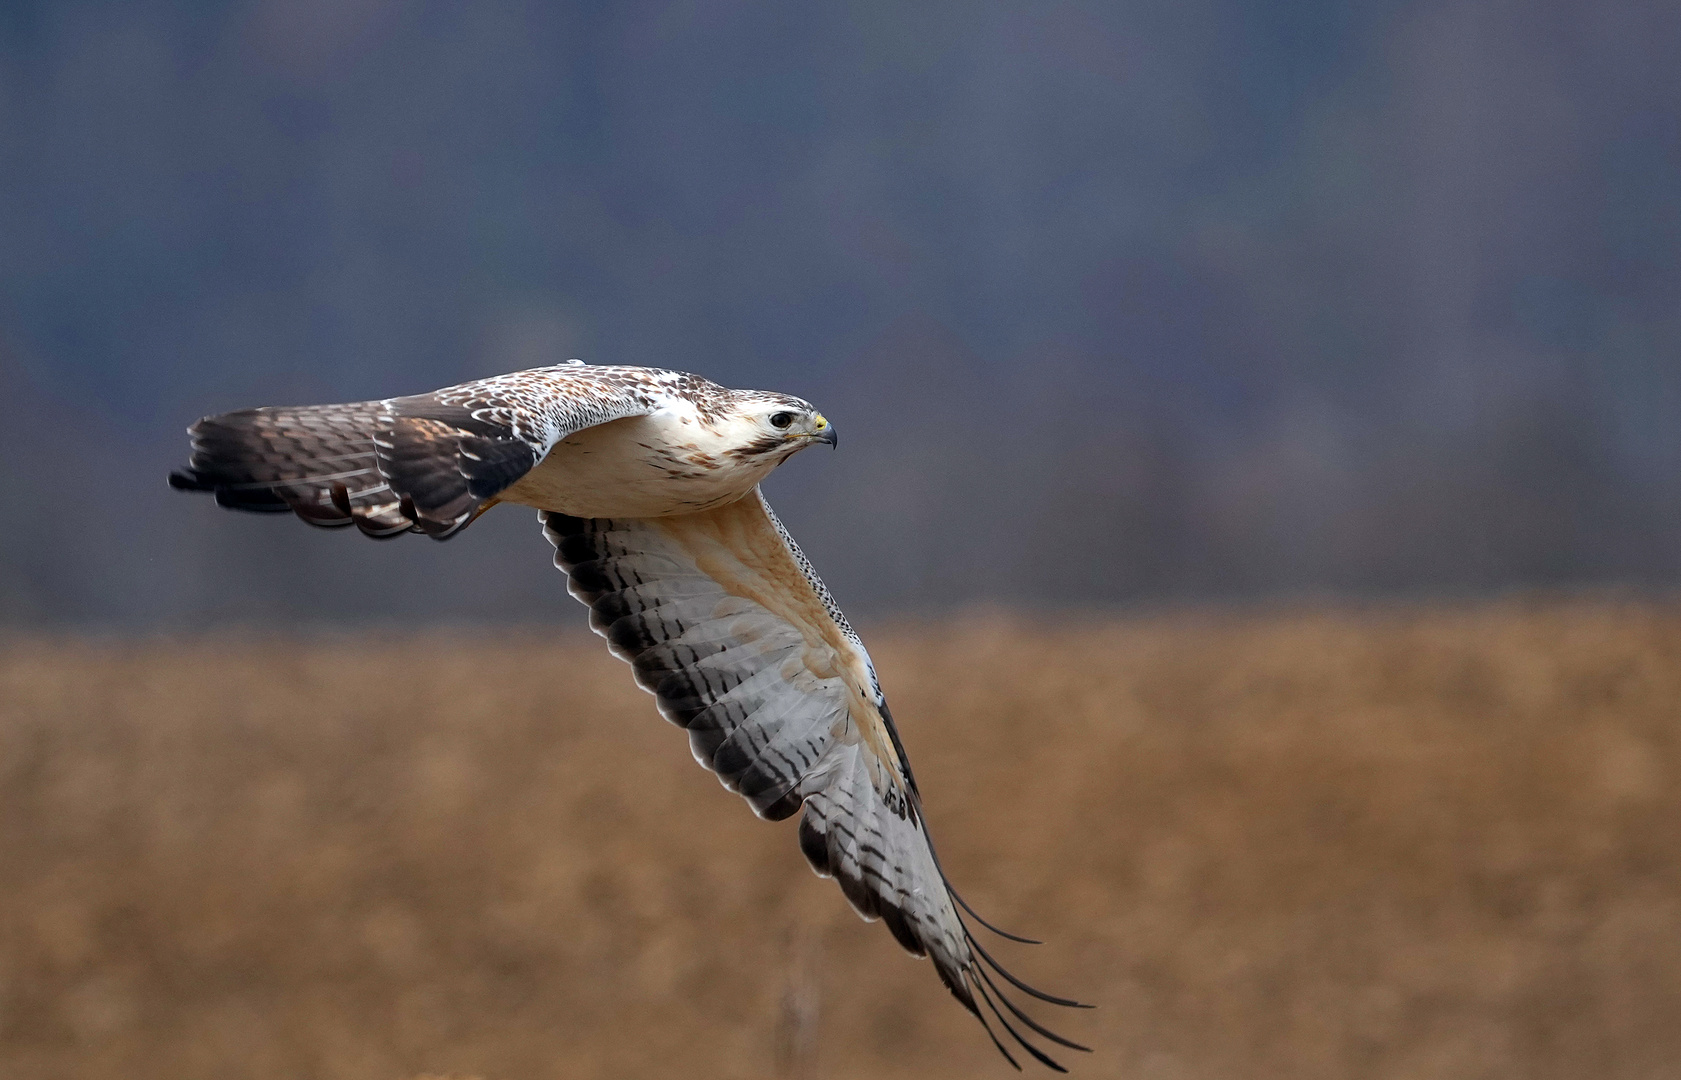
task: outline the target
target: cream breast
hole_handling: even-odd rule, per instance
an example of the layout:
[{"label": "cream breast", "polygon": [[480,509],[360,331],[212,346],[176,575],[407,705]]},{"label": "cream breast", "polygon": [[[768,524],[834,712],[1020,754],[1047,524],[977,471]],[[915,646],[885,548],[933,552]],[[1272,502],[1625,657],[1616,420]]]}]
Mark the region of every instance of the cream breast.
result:
[{"label": "cream breast", "polygon": [[624,418],[580,430],[556,444],[542,461],[501,495],[501,500],[586,518],[661,517],[690,513],[729,503],[750,491],[777,462],[731,453],[737,447],[724,435],[691,412],[661,411],[651,415]]}]

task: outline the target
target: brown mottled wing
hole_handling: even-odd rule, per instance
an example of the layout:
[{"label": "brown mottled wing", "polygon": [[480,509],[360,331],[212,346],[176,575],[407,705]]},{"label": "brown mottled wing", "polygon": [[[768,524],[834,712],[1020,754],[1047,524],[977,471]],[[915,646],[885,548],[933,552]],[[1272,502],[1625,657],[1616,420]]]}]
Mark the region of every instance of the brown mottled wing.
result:
[{"label": "brown mottled wing", "polygon": [[[904,949],[932,960],[945,986],[978,1018],[984,1001],[1013,1036],[1017,1034],[1004,1012],[1053,1041],[1076,1046],[1042,1028],[1002,995],[987,968],[1037,998],[1069,1005],[1025,986],[991,962],[964,924],[926,832],[919,796],[867,652],[757,491],[733,504],[700,513],[659,519],[580,519],[548,511],[541,516],[572,593],[591,608],[591,624],[632,667],[639,685],[654,694],[664,717],[687,730],[694,756],[765,818],[782,819],[804,809],[798,834],[802,850],[816,873],[836,879],[852,906],[867,920],[883,919]],[[1059,1069],[1045,1054],[1016,1035],[1036,1058]]]},{"label": "brown mottled wing", "polygon": [[526,371],[465,384],[427,394],[360,403],[250,409],[203,418],[191,427],[192,453],[188,468],[170,474],[172,487],[213,492],[219,505],[251,511],[292,511],[309,523],[326,527],[355,525],[369,536],[388,537],[415,530],[443,540],[459,531],[492,499],[540,461],[556,441],[580,429],[619,418],[652,412],[677,375],[652,369],[567,365]]}]

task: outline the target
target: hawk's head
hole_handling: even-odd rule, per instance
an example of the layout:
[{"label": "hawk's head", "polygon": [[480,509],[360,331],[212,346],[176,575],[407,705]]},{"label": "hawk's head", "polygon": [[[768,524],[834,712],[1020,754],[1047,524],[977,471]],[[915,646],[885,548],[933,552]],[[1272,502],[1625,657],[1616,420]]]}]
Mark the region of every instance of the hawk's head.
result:
[{"label": "hawk's head", "polygon": [[835,427],[807,401],[786,395],[753,391],[739,393],[722,425],[732,445],[729,453],[739,461],[768,461],[778,463],[799,450],[817,443],[825,443],[833,447],[839,445]]}]

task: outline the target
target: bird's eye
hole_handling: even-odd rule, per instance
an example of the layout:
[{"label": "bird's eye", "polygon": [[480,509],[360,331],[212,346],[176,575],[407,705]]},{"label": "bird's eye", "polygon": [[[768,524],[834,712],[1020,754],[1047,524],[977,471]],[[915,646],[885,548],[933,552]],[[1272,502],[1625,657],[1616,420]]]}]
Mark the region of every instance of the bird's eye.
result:
[{"label": "bird's eye", "polygon": [[773,414],[769,417],[769,421],[772,426],[778,429],[784,429],[790,426],[793,420],[793,415],[788,412],[778,412]]}]

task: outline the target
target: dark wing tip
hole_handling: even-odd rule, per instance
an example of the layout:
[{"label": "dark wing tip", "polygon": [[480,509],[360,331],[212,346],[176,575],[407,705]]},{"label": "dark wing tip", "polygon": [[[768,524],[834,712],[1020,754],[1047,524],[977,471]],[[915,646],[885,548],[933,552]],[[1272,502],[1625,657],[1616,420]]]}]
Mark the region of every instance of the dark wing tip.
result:
[{"label": "dark wing tip", "polygon": [[1068,1039],[1050,1030],[1035,1020],[1011,1000],[997,985],[987,973],[984,967],[977,967],[977,971],[986,985],[1014,1016],[1036,1033],[1066,1048],[1089,1053],[1091,1048]]},{"label": "dark wing tip", "polygon": [[962,973],[963,982],[972,989],[972,994],[965,1003],[980,1022],[996,1048],[1019,1072],[1020,1066],[993,1030],[984,1010],[978,1006],[983,1004],[1010,1038],[1038,1062],[1055,1072],[1065,1073],[1069,1070],[1037,1046],[1011,1022],[1011,1016],[1032,1032],[1056,1044],[1072,1050],[1090,1053],[1090,1048],[1060,1035],[1038,1022],[1007,996],[987,972],[986,967],[991,966],[1012,983],[1019,982],[993,962],[975,962]]},{"label": "dark wing tip", "polygon": [[[986,987],[979,982],[974,982],[974,988],[980,997],[991,1010],[994,1016],[1005,1030],[1018,1044],[1040,1063],[1056,1072],[1065,1073],[1069,1070],[1034,1045],[1016,1030],[987,993]],[[1011,1064],[1016,1064],[1012,1058]],[[998,1040],[994,1037],[995,1045]]]},{"label": "dark wing tip", "polygon": [[199,478],[197,474],[189,470],[174,470],[169,473],[168,484],[172,489],[187,491],[213,491],[215,486]]},{"label": "dark wing tip", "polygon": [[1000,965],[979,943],[965,927],[964,932],[965,940],[974,952],[979,955],[983,962],[1019,990],[1045,1002],[1065,1007],[1091,1009],[1093,1005],[1059,997],[1042,992],[1024,982]]},{"label": "dark wing tip", "polygon": [[[1091,1048],[1060,1035],[1034,1019],[1010,998],[988,972],[989,968],[1013,987],[1039,1000],[1069,1008],[1091,1008],[1095,1006],[1045,993],[1029,985],[1004,968],[976,940],[967,926],[963,926],[963,937],[973,954],[973,960],[961,971],[961,979],[966,989],[973,987],[973,993],[960,995],[960,999],[980,1021],[994,1045],[1012,1066],[1020,1067],[993,1030],[981,1006],[989,1009],[1006,1034],[1042,1065],[1059,1073],[1067,1072],[1065,1067],[1036,1046],[1011,1023],[1011,1016],[1033,1033],[1054,1043],[1072,1050],[1090,1053]],[[980,918],[951,891],[948,884],[947,889],[963,910],[976,919]]]},{"label": "dark wing tip", "polygon": [[958,905],[981,926],[1000,937],[1023,944],[1036,945],[1044,944],[1041,940],[1020,936],[1004,930],[994,925],[978,914],[948,882],[947,890]]}]

